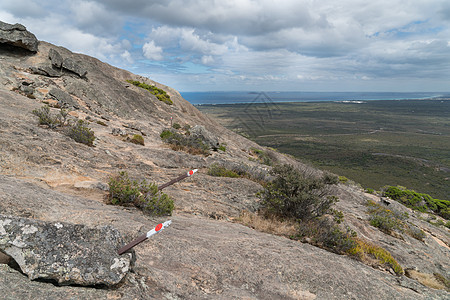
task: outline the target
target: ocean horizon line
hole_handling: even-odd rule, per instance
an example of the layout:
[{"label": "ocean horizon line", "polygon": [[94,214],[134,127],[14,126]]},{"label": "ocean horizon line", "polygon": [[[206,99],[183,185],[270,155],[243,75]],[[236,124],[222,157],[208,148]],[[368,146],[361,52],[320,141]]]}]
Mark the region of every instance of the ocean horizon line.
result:
[{"label": "ocean horizon line", "polygon": [[194,105],[208,105],[231,104],[266,103],[275,103],[310,102],[347,102],[366,101],[389,100],[427,100],[438,99],[436,100],[450,99],[450,92],[292,92],[280,91],[266,92],[246,91],[242,92],[238,91],[228,91],[224,92],[218,91],[210,92],[180,92],[182,97]]}]

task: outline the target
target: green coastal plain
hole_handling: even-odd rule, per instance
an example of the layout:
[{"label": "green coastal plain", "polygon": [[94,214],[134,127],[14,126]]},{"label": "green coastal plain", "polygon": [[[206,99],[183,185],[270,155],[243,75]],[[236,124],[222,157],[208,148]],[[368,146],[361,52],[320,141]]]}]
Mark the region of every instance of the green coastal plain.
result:
[{"label": "green coastal plain", "polygon": [[450,99],[434,99],[432,100],[398,100],[376,101],[272,103],[250,104],[199,105],[197,108],[228,128],[262,145],[274,148],[280,152],[289,154],[304,162],[346,177],[360,184],[365,188],[371,188],[377,190],[387,185],[400,185],[417,192],[430,194],[433,198],[450,200]]}]

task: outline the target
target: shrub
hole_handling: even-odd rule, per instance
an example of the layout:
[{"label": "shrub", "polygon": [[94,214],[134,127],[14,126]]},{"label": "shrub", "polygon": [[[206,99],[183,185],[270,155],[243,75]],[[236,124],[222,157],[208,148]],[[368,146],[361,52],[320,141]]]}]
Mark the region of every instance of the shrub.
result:
[{"label": "shrub", "polygon": [[344,184],[345,184],[350,180],[346,177],[344,176],[340,176],[338,177],[340,182]]},{"label": "shrub", "polygon": [[106,126],[108,125],[104,122],[100,120],[97,120],[96,123],[102,126]]},{"label": "shrub", "polygon": [[407,214],[403,214],[399,212],[394,210],[390,210],[381,205],[376,203],[373,201],[368,201],[367,205],[369,206],[368,212],[370,216],[369,220],[371,225],[378,228],[382,231],[388,234],[392,234],[396,230],[403,232],[406,225],[403,221],[407,218]]},{"label": "shrub", "polygon": [[108,183],[109,185],[109,192],[108,197],[109,203],[114,205],[131,206],[136,206],[148,214],[158,216],[167,215],[171,215],[174,208],[173,200],[167,195],[159,191],[157,185],[153,183],[148,183],[144,180],[140,182],[130,179],[126,171],[121,171],[118,176],[111,177]]},{"label": "shrub", "polygon": [[38,109],[33,110],[32,113],[38,117],[39,119],[39,124],[42,125],[46,125],[53,129],[61,125],[57,118],[51,115],[50,111],[50,107],[46,105]]},{"label": "shrub", "polygon": [[143,146],[145,145],[144,140],[145,139],[141,136],[143,135],[135,134],[130,140],[131,143],[138,144]]},{"label": "shrub", "polygon": [[327,186],[325,177],[318,178],[310,176],[308,177],[305,176],[291,165],[277,165],[271,170],[271,174],[276,177],[266,185],[264,190],[259,195],[262,200],[261,207],[267,215],[274,215],[280,218],[284,218],[301,220],[305,220],[322,216],[330,210],[331,205],[337,201],[336,197],[330,195],[330,191]]},{"label": "shrub", "polygon": [[426,236],[423,230],[412,225],[409,225],[407,230],[406,233],[412,237],[418,240],[423,242]]},{"label": "shrub", "polygon": [[177,130],[181,128],[181,125],[177,123],[174,123],[172,126],[172,128],[177,129]]},{"label": "shrub", "polygon": [[440,215],[446,219],[450,219],[450,201],[446,200],[433,199],[430,195],[416,192],[412,190],[409,190],[403,187],[387,186],[384,191],[383,195],[388,197],[401,203],[408,207],[422,212],[431,211],[436,213]]},{"label": "shrub", "polygon": [[220,150],[224,152],[226,152],[226,144],[220,144],[218,148],[218,150]]},{"label": "shrub", "polygon": [[365,192],[370,194],[374,194],[375,191],[373,191],[375,190],[371,188],[367,188]]},{"label": "shrub", "polygon": [[148,90],[149,92],[157,97],[157,99],[169,105],[173,105],[173,102],[164,90],[160,89],[155,86],[146,84],[139,81],[127,80],[127,82],[144,89]]},{"label": "shrub", "polygon": [[71,125],[67,131],[67,135],[76,141],[87,145],[89,146],[93,146],[93,141],[94,143],[95,137],[94,133],[88,126],[87,128],[86,122],[82,120],[78,120],[75,124],[76,125]]},{"label": "shrub", "polygon": [[200,139],[189,135],[182,134],[177,132],[173,132],[173,131],[169,129],[164,129],[160,135],[161,139],[166,143],[170,144],[172,149],[176,151],[180,150],[196,155],[209,155],[209,150],[208,152],[209,147]]},{"label": "shrub", "polygon": [[267,152],[256,148],[250,148],[251,153],[252,153],[258,157],[259,162],[266,165],[271,166],[273,165],[273,161],[272,159]]},{"label": "shrub", "polygon": [[208,175],[219,177],[224,177],[237,178],[241,177],[240,175],[232,170],[226,168],[217,164],[213,164],[209,166],[208,171]]},{"label": "shrub", "polygon": [[343,230],[333,221],[325,215],[324,217],[313,219],[299,223],[297,238],[302,238],[307,237],[311,239],[311,243],[318,246],[339,254],[343,254],[346,253],[356,246],[354,239],[356,237],[356,233],[348,227]]}]

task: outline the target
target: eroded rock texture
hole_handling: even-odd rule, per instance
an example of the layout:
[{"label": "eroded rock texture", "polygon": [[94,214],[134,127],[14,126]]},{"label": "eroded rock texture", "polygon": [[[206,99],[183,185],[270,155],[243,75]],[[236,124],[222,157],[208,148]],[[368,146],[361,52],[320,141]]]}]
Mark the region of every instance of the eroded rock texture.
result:
[{"label": "eroded rock texture", "polygon": [[15,260],[23,272],[31,279],[48,279],[56,281],[60,284],[76,284],[85,286],[100,285],[112,286],[120,282],[129,271],[132,260],[132,254],[117,255],[117,250],[123,243],[122,237],[118,231],[109,226],[92,228],[82,225],[77,225],[60,222],[45,222],[32,219],[0,215],[0,250]]}]

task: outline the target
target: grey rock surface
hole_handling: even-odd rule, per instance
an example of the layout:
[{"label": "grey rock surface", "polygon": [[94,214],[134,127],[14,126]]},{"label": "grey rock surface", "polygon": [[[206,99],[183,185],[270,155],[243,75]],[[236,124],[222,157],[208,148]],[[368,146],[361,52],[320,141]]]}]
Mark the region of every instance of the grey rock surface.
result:
[{"label": "grey rock surface", "polygon": [[62,66],[63,68],[72,72],[83,78],[84,77],[87,75],[88,71],[81,66],[81,62],[74,61],[73,59],[69,58],[65,58],[63,61]]},{"label": "grey rock surface", "polygon": [[61,71],[53,68],[53,67],[46,65],[40,65],[38,66],[33,66],[30,68],[33,74],[37,74],[46,76],[51,77],[61,77],[62,75]]},{"label": "grey rock surface", "polygon": [[57,88],[54,88],[49,91],[49,95],[53,97],[59,102],[60,102],[62,107],[71,107],[78,108],[78,104],[74,100],[68,93]]},{"label": "grey rock surface", "polygon": [[50,60],[51,60],[52,66],[56,67],[57,68],[61,68],[63,64],[63,59],[59,52],[52,48],[51,48],[48,55]]},{"label": "grey rock surface", "polygon": [[105,226],[97,228],[91,228],[83,225],[60,222],[47,222],[31,219],[4,215],[0,215],[0,250],[11,257],[18,264],[22,271],[31,279],[40,279],[53,280],[61,284],[76,284],[86,286],[104,285],[111,286],[118,284],[130,270],[132,261],[132,254],[128,253],[121,256],[117,256],[117,251],[123,244],[123,240],[119,232],[110,226]]},{"label": "grey rock surface", "polygon": [[30,32],[26,30],[26,27],[20,24],[10,24],[0,21],[0,43],[4,43],[23,48],[33,52],[38,52],[38,46],[39,42],[35,36],[35,35]]}]

